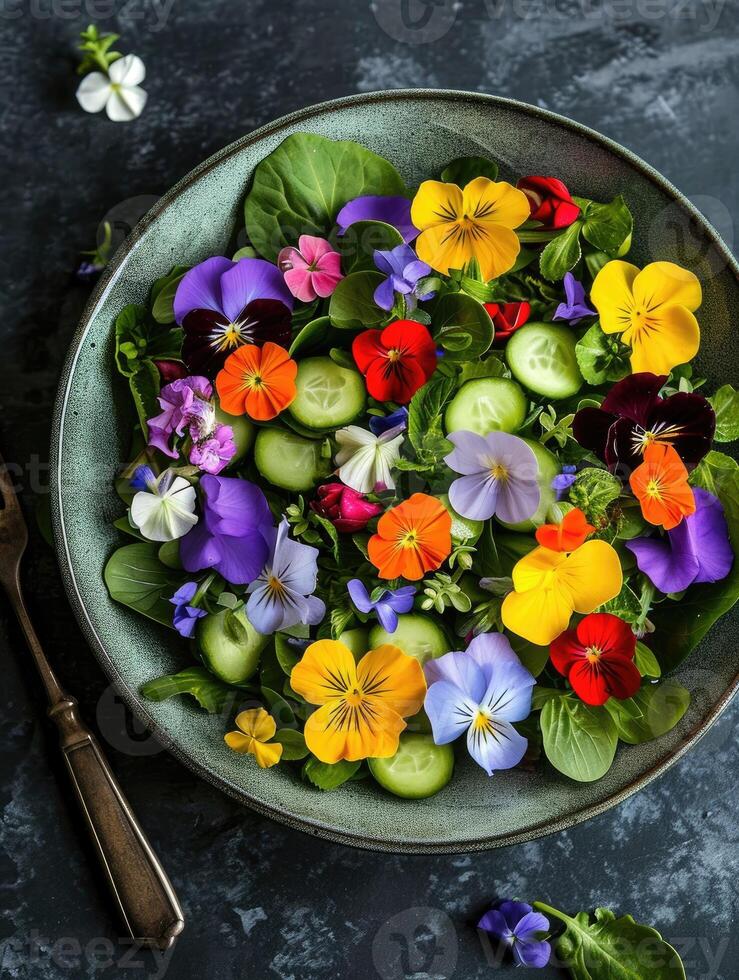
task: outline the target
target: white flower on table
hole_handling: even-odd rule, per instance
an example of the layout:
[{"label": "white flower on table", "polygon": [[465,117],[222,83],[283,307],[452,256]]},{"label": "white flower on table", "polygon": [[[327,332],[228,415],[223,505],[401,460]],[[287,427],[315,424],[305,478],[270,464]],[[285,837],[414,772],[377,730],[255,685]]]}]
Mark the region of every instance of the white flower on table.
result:
[{"label": "white flower on table", "polygon": [[77,89],[76,96],[80,105],[86,112],[95,113],[105,108],[108,118],[115,122],[132,120],[138,117],[144,109],[147,99],[147,93],[139,86],[145,77],[145,67],[143,62],[137,55],[129,54],[111,63],[108,69],[108,74],[98,71],[92,72],[85,76]]}]

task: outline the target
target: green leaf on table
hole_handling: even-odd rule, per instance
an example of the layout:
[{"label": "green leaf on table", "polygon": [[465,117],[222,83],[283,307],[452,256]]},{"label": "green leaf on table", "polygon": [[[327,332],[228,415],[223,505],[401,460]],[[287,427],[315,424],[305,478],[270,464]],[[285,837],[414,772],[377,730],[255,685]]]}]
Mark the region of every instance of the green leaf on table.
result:
[{"label": "green leaf on table", "polygon": [[344,205],[355,198],[366,195],[384,195],[405,196],[406,188],[397,170],[386,160],[357,143],[350,141],[335,141],[315,134],[296,133],[289,136],[255,168],[253,183],[245,202],[246,227],[251,243],[263,257],[275,262],[281,248],[296,244],[301,233],[326,237],[334,225],[337,214]]},{"label": "green leaf on table", "polygon": [[715,394],[708,399],[712,406],[716,415],[716,427],[714,438],[716,442],[731,442],[739,439],[739,393],[731,384],[725,384]]},{"label": "green leaf on table", "polygon": [[111,598],[164,625],[172,626],[173,605],[168,601],[182,583],[182,578],[163,565],[158,557],[159,546],[152,542],[138,542],[125,545],[113,553],[105,566],[104,579]]},{"label": "green leaf on table", "polygon": [[632,698],[621,700],[610,696],[605,705],[614,722],[620,739],[630,744],[639,744],[659,737],[672,729],[682,718],[690,703],[690,692],[670,678],[657,683],[646,682]]},{"label": "green leaf on table", "polygon": [[661,677],[661,669],[658,661],[653,652],[643,642],[637,641],[634,662],[642,677],[657,678]]},{"label": "green leaf on table", "polygon": [[312,755],[303,766],[302,775],[317,788],[324,791],[333,790],[352,778],[360,768],[361,762],[351,762],[342,760],[334,764],[330,764],[322,762]]},{"label": "green leaf on table", "polygon": [[462,188],[468,183],[478,177],[484,177],[493,181],[497,179],[499,169],[496,162],[481,156],[469,156],[458,158],[449,163],[441,174],[441,180],[448,183],[453,183]]},{"label": "green leaf on table", "polygon": [[151,300],[152,317],[160,324],[167,324],[174,323],[175,317],[173,305],[176,292],[179,285],[185,274],[192,267],[185,265],[176,265],[168,275],[156,281],[152,287]]},{"label": "green leaf on table", "polygon": [[295,729],[286,728],[277,731],[273,740],[283,745],[283,752],[280,761],[294,761],[304,759],[309,753],[303,734]]},{"label": "green leaf on table", "polygon": [[612,258],[626,254],[630,245],[633,226],[633,217],[622,196],[619,195],[606,205],[591,201],[587,203],[582,216],[583,223],[582,232],[584,238],[597,249],[605,253]]},{"label": "green leaf on table", "polygon": [[160,702],[181,694],[191,695],[200,706],[210,713],[217,714],[222,712],[227,704],[238,695],[233,689],[213,676],[205,667],[194,666],[172,675],[166,675],[152,680],[141,686],[140,693],[149,701]]},{"label": "green leaf on table", "polygon": [[629,357],[631,351],[614,335],[606,335],[598,322],[591,326],[577,343],[575,351],[578,365],[584,378],[589,384],[598,385],[621,380],[631,372]]},{"label": "green leaf on table", "polygon": [[547,280],[556,281],[563,279],[564,275],[574,267],[581,258],[581,248],[579,239],[582,222],[578,219],[563,232],[548,243],[543,250],[540,256],[540,272]]},{"label": "green leaf on table", "polygon": [[399,231],[391,225],[380,221],[358,221],[351,225],[344,234],[336,238],[336,248],[342,258],[342,267],[345,274],[361,271],[378,271],[374,261],[374,250],[391,250],[404,242]]},{"label": "green leaf on table", "polygon": [[618,739],[616,727],[609,713],[602,707],[594,707],[563,694],[558,698],[552,698],[545,703],[541,712],[541,724],[544,751],[551,764],[562,773],[577,781],[586,782],[598,779],[608,771],[614,759]]},{"label": "green leaf on table", "polygon": [[381,273],[367,270],[353,273],[340,280],[331,296],[329,306],[329,317],[333,326],[339,329],[358,329],[375,327],[386,319],[388,315],[386,311],[377,306],[374,300],[375,291],[385,278]]},{"label": "green leaf on table", "polygon": [[454,361],[466,361],[478,359],[486,352],[492,343],[494,330],[492,320],[482,304],[464,293],[450,293],[439,298],[433,305],[431,311],[432,321],[431,332],[434,339],[445,351],[445,358]]}]

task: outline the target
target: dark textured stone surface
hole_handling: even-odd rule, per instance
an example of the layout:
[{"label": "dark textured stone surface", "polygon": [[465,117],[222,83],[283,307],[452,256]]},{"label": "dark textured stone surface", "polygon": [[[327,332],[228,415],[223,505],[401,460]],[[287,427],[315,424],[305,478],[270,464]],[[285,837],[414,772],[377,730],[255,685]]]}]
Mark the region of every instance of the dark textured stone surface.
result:
[{"label": "dark textured stone surface", "polygon": [[[0,5],[0,79],[3,87],[1,229],[2,452],[17,467],[28,517],[46,487],[50,409],[61,361],[88,292],[71,276],[80,250],[93,246],[97,224],[117,201],[122,223],[212,152],[263,122],[303,105],[359,90],[412,86],[465,88],[514,97],[561,112],[604,132],[640,154],[689,195],[733,245],[730,214],[736,213],[737,10],[722,2],[671,4],[638,0],[613,4],[494,2],[408,4],[410,16],[430,15],[426,27],[408,28],[400,18],[401,0],[354,3],[189,0],[176,3],[8,0]],[[77,822],[38,688],[4,601],[0,605],[0,643],[4,657],[0,800],[0,976],[24,978],[98,977],[349,978],[483,978],[491,970],[471,923],[496,894],[542,899],[571,911],[603,903],[656,925],[683,949],[690,978],[735,976],[739,947],[730,930],[736,914],[735,707],[681,763],[626,804],[581,827],[531,844],[471,857],[390,857],[347,849],[289,830],[245,811],[156,749],[109,694],[67,608],[51,552],[34,529],[24,578],[29,602],[44,643],[91,721],[97,716],[112,764],[180,893],[189,923],[171,959],[164,962],[115,942],[118,930]],[[73,46],[76,33],[92,19],[123,34],[120,48],[140,54],[147,64],[150,102],[140,120],[123,126],[81,112],[74,101]]]}]

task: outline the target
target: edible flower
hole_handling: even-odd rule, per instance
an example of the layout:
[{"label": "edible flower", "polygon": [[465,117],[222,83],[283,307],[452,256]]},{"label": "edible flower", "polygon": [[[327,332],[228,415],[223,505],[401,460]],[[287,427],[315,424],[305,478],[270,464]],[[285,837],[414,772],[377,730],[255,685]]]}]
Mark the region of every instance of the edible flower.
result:
[{"label": "edible flower", "polygon": [[367,499],[366,495],[340,483],[334,482],[317,487],[318,500],[311,501],[311,509],[331,522],[339,533],[355,533],[365,528],[368,522],[382,512],[383,508],[380,504],[371,502]]},{"label": "edible flower", "polygon": [[322,762],[333,764],[343,759],[355,761],[367,758],[389,758],[397,752],[400,733],[407,727],[404,718],[416,714],[422,706],[426,685],[420,663],[393,645],[382,645],[364,655],[358,664],[349,648],[338,641],[320,640],[311,644],[291,672],[290,683],[294,691],[310,703],[320,707],[306,721],[304,732],[307,748]]},{"label": "edible flower", "polygon": [[335,457],[340,479],[355,491],[364,494],[371,492],[378,486],[388,489],[394,489],[395,485],[390,470],[399,457],[405,427],[404,423],[387,430],[378,436],[353,424],[336,431],[335,438],[340,448]]},{"label": "edible flower", "polygon": [[639,501],[644,519],[652,524],[662,526],[666,530],[676,527],[686,516],[693,513],[696,507],[692,489],[688,483],[688,472],[675,449],[669,445],[661,443],[652,443],[646,447],[643,454],[644,460],[632,473],[629,480],[632,491]]},{"label": "edible flower", "polygon": [[369,428],[374,435],[379,436],[385,432],[392,428],[399,427],[399,431],[407,428],[408,410],[405,406],[401,406],[388,415],[384,416],[371,415],[369,419]]},{"label": "edible flower", "polygon": [[76,98],[82,109],[89,113],[96,113],[105,109],[109,119],[115,122],[132,121],[142,113],[147,101],[147,93],[139,86],[145,77],[146,71],[143,61],[136,55],[130,54],[120,58],[108,65],[106,74],[99,71],[90,72],[82,80],[76,91]]},{"label": "edible flower", "polygon": [[551,482],[551,488],[555,490],[556,494],[556,498],[558,501],[563,499],[569,489],[576,480],[577,466],[572,464],[563,464],[561,470],[561,472],[554,477]]},{"label": "edible flower", "polygon": [[266,635],[298,625],[314,625],[321,621],[325,613],[325,604],[313,594],[316,587],[318,571],[317,567],[318,549],[288,538],[289,525],[287,519],[283,518],[276,532],[272,532],[272,542],[270,556],[260,574],[248,587],[249,598],[246,607],[247,618],[259,632]]},{"label": "edible flower", "polygon": [[179,452],[172,444],[172,440],[184,435],[186,430],[195,441],[212,431],[215,419],[215,412],[212,402],[213,388],[207,378],[200,376],[190,376],[167,383],[159,392],[158,401],[163,412],[147,421],[149,437],[148,444],[172,458],[178,458]]},{"label": "edible flower", "polygon": [[483,304],[493,322],[495,333],[493,342],[497,345],[504,343],[509,339],[511,335],[528,321],[531,313],[531,304],[525,301],[499,304],[494,302]]},{"label": "edible flower", "polygon": [[416,244],[418,257],[443,274],[462,269],[473,259],[477,260],[483,280],[487,281],[503,274],[512,268],[520,250],[520,242],[513,230],[529,218],[529,203],[525,195],[507,182],[478,177],[461,189],[455,184],[429,180],[421,184],[412,204],[411,215],[414,225],[422,230]]},{"label": "edible flower", "polygon": [[451,515],[437,498],[416,492],[411,497],[385,512],[379,520],[376,533],[369,539],[368,548],[369,559],[378,570],[379,577],[385,579],[405,578],[414,581],[421,579],[426,572],[438,569],[451,552]]},{"label": "edible flower", "polygon": [[536,680],[519,660],[506,637],[501,634],[485,633],[475,637],[464,652],[452,652],[426,663],[426,678],[429,685],[424,706],[431,723],[435,744],[448,744],[466,732],[468,752],[490,777],[495,770],[509,769],[517,765],[526,753],[528,740],[517,732],[512,723],[524,720],[530,714],[532,690]]},{"label": "edible flower", "polygon": [[425,301],[431,299],[435,295],[433,291],[418,293],[418,281],[431,273],[431,267],[418,259],[413,249],[408,244],[401,244],[390,250],[374,250],[374,261],[376,268],[387,277],[374,291],[374,300],[377,306],[388,311],[392,310],[395,300],[395,293],[400,293],[404,298],[407,311],[415,309],[417,300]]},{"label": "edible flower", "polygon": [[641,372],[633,374],[614,385],[599,408],[591,407],[580,409],[573,420],[573,434],[580,445],[595,452],[612,471],[622,470],[628,472],[642,462],[644,450],[653,443],[664,443],[672,446],[689,469],[693,469],[710,449],[715,429],[715,413],[707,399],[698,393],[678,392],[665,398],[659,396],[668,376]]},{"label": "edible flower", "polygon": [[187,480],[180,476],[175,476],[172,470],[166,470],[157,478],[149,467],[143,466],[136,469],[135,477],[139,486],[144,485],[146,489],[140,489],[134,496],[131,502],[129,517],[132,526],[136,527],[147,540],[162,542],[178,539],[187,534],[197,523],[195,490]]},{"label": "edible flower", "polygon": [[732,568],[734,556],[728,533],[727,523],[720,500],[708,491],[696,486],[693,490],[696,508],[694,512],[686,517],[663,537],[642,537],[626,542],[626,546],[635,555],[638,567],[660,591],[666,594],[681,592],[693,583],[711,583],[724,579]]},{"label": "edible flower", "polygon": [[573,200],[567,187],[562,181],[554,177],[536,176],[526,176],[517,181],[517,186],[526,196],[529,202],[531,219],[537,221],[545,229],[562,229],[571,225],[580,216],[580,208]]},{"label": "edible flower", "polygon": [[532,906],[525,903],[505,900],[498,903],[479,920],[477,928],[494,937],[509,949],[517,965],[532,968],[543,968],[548,964],[551,954],[551,944],[541,937],[549,932],[550,926],[549,920],[541,913],[533,910]]},{"label": "edible flower", "polygon": [[343,276],[340,269],[341,255],[332,249],[331,244],[325,239],[308,235],[300,235],[297,248],[291,246],[281,249],[276,263],[283,274],[289,290],[298,300],[309,303],[318,298],[326,298],[330,296]]},{"label": "edible flower", "polygon": [[595,278],[591,292],[591,299],[599,314],[601,327],[606,334],[621,333],[621,340],[632,348],[631,363],[633,372],[652,372],[657,375],[668,374],[673,367],[690,361],[698,351],[701,331],[693,312],[701,305],[702,295],[700,283],[694,274],[671,262],[652,262],[640,271],[635,265],[619,260],[611,260],[601,269]]},{"label": "edible flower", "polygon": [[231,426],[218,423],[210,433],[191,447],[189,454],[189,462],[203,471],[215,475],[219,474],[229,463],[236,453],[236,447]]},{"label": "edible flower", "polygon": [[200,480],[202,516],[198,524],[183,537],[180,546],[180,561],[187,572],[196,572],[208,567],[214,569],[233,585],[248,584],[260,574],[269,556],[273,524],[271,511],[263,492],[253,483],[244,479],[205,475]]},{"label": "edible flower", "polygon": [[257,421],[268,421],[280,414],[294,399],[297,393],[295,381],[297,373],[297,364],[283,347],[268,341],[261,347],[253,345],[242,346],[228,356],[222,369],[217,375],[216,386],[222,409],[232,415],[245,415]]},{"label": "edible flower", "polygon": [[174,299],[175,321],[183,327],[182,358],[193,373],[202,373],[212,377],[223,365],[228,355],[243,345],[261,345],[268,341],[288,347],[291,339],[291,316],[294,300],[281,272],[276,266],[262,259],[244,258],[234,262],[224,257],[217,256],[208,259],[189,270],[180,281]]},{"label": "edible flower", "polygon": [[390,225],[399,231],[404,242],[409,242],[418,236],[418,230],[411,221],[411,202],[406,198],[398,196],[366,195],[354,199],[346,204],[339,212],[336,219],[339,235],[343,235],[350,226],[361,221],[369,221],[380,222]]},{"label": "edible flower", "polygon": [[559,304],[553,316],[553,320],[560,320],[575,324],[585,317],[597,315],[585,302],[585,291],[581,282],[577,280],[571,272],[566,272],[563,281],[565,291],[566,301]]},{"label": "edible flower", "polygon": [[198,619],[207,615],[206,610],[195,606],[190,605],[198,589],[198,584],[194,582],[187,582],[176,591],[169,601],[175,606],[173,617],[173,626],[185,639],[193,636]]},{"label": "edible flower", "polygon": [[372,599],[367,591],[366,586],[358,579],[352,579],[347,584],[347,589],[354,605],[359,612],[366,614],[374,612],[382,628],[388,633],[393,633],[397,629],[398,621],[398,614],[408,613],[412,609],[416,588],[412,586],[404,586],[394,590],[384,589],[376,599]]},{"label": "edible flower", "polygon": [[619,594],[623,583],[622,571],[617,553],[611,545],[601,540],[587,541],[570,554],[541,547],[536,548],[517,562],[513,569],[512,576],[514,590],[505,597],[501,610],[503,623],[509,630],[539,646],[546,646],[567,628],[573,612],[587,614]]},{"label": "edible flower", "polygon": [[587,522],[585,515],[579,508],[574,508],[565,514],[562,521],[558,524],[545,524],[537,528],[535,535],[538,544],[553,551],[566,552],[572,552],[581,546],[589,535],[595,531],[595,527]]},{"label": "edible flower", "polygon": [[595,706],[604,704],[611,696],[624,700],[634,696],[641,686],[641,675],[634,661],[636,646],[636,637],[629,625],[617,616],[607,613],[593,613],[582,619],[575,629],[565,631],[550,644],[550,654],[553,665],[559,673],[566,677],[576,694],[587,704]]},{"label": "edible flower", "polygon": [[484,436],[468,431],[461,430],[449,434],[447,438],[456,448],[443,459],[453,471],[463,475],[452,483],[449,489],[449,500],[455,511],[463,517],[475,520],[487,520],[494,515],[504,522],[515,523],[529,519],[536,511],[540,501],[540,492],[537,479],[538,468],[533,451],[522,439],[507,433],[495,431]]},{"label": "edible flower", "polygon": [[279,762],[283,752],[283,745],[279,742],[270,742],[276,732],[276,724],[274,718],[262,707],[261,707],[242,711],[236,717],[235,722],[239,731],[229,732],[224,737],[226,744],[232,749],[240,753],[253,755],[258,765],[262,768],[270,768]]},{"label": "edible flower", "polygon": [[409,402],[416,391],[426,383],[434,372],[437,362],[436,346],[427,328],[422,323],[406,320],[398,320],[381,330],[371,329],[363,332],[356,336],[352,344],[352,354],[360,372],[364,375],[368,393],[378,401]]}]

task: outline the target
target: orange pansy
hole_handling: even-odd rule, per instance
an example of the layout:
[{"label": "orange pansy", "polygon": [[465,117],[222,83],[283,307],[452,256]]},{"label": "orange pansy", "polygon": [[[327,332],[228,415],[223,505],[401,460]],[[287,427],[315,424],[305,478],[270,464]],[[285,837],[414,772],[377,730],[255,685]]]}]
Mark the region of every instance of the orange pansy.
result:
[{"label": "orange pansy", "polygon": [[695,512],[695,502],[693,492],[688,482],[688,472],[678,453],[671,445],[662,443],[652,443],[646,447],[643,454],[644,460],[633,472],[630,477],[631,488],[640,503],[643,516],[649,523],[661,526],[669,530],[680,524],[684,517]]},{"label": "orange pansy", "polygon": [[574,508],[566,513],[561,523],[541,525],[536,531],[536,541],[543,547],[560,552],[572,552],[581,546],[589,535],[596,529],[587,522],[585,515],[579,508]]},{"label": "orange pansy", "polygon": [[378,522],[377,531],[368,542],[369,559],[377,567],[379,578],[390,579],[402,577],[412,581],[420,580],[426,572],[438,569],[451,552],[451,515],[437,498],[417,492],[407,500],[385,512]]},{"label": "orange pansy", "polygon": [[216,378],[216,386],[222,410],[232,415],[246,415],[258,421],[267,421],[274,418],[292,402],[296,395],[295,379],[297,372],[297,365],[284,348],[268,341],[261,347],[246,344],[230,354]]}]

